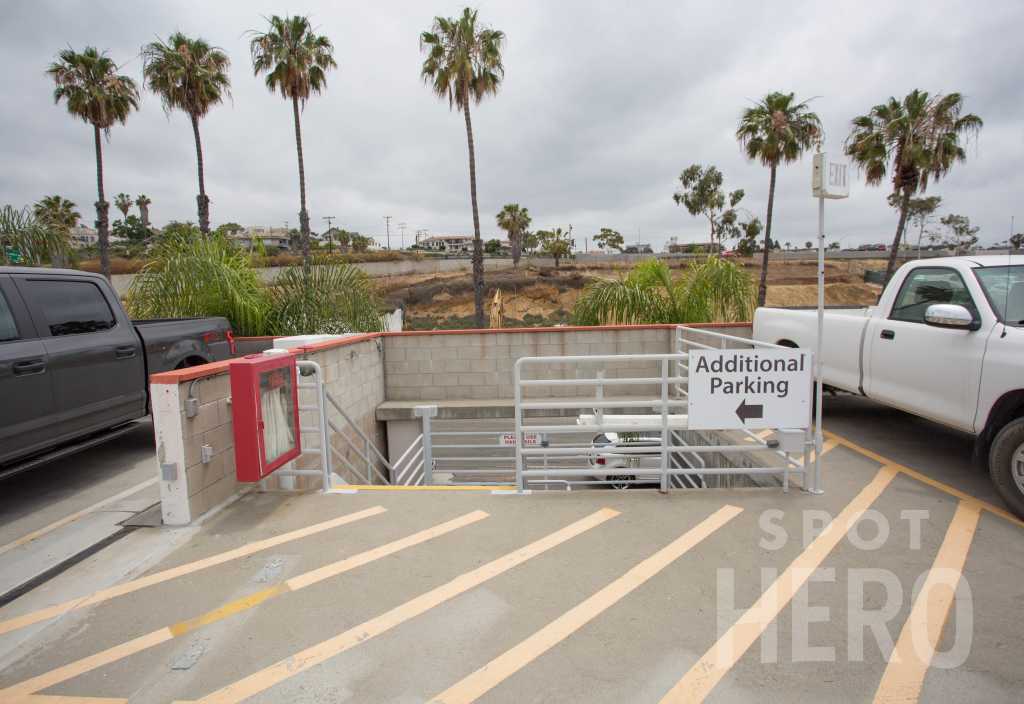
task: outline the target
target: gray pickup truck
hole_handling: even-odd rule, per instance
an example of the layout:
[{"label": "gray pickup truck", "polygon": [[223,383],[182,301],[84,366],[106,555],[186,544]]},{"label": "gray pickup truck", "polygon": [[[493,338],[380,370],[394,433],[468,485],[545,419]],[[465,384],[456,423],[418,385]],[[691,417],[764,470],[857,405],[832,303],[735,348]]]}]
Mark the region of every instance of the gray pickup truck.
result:
[{"label": "gray pickup truck", "polygon": [[229,322],[221,318],[130,321],[110,283],[100,275],[70,270],[0,267],[0,479],[115,436],[149,412],[148,374],[232,357],[235,347]]}]

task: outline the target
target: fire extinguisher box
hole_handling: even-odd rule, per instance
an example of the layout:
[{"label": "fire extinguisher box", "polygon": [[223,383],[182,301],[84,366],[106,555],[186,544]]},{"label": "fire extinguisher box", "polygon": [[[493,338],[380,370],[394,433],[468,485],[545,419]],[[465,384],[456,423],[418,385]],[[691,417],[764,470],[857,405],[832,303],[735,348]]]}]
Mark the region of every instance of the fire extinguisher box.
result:
[{"label": "fire extinguisher box", "polygon": [[243,482],[257,482],[288,462],[297,458],[301,454],[296,365],[295,357],[290,354],[264,355],[256,354],[232,360],[229,365],[237,481]]}]

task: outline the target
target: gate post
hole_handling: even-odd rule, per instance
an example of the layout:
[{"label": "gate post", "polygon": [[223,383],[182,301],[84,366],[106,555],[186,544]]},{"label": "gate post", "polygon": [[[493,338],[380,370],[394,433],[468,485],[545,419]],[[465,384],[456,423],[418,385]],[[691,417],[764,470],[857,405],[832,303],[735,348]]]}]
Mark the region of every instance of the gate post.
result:
[{"label": "gate post", "polygon": [[423,459],[423,485],[427,486],[433,484],[433,468],[431,419],[437,416],[438,410],[436,405],[428,406],[416,406],[414,410],[415,415],[422,418],[422,437]]}]

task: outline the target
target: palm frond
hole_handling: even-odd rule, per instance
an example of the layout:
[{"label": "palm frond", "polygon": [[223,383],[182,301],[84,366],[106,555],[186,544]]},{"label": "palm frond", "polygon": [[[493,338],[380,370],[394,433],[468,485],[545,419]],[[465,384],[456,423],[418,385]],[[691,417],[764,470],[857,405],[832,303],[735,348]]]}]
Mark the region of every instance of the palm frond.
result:
[{"label": "palm frond", "polygon": [[19,254],[23,263],[32,266],[39,266],[47,263],[56,257],[67,254],[70,250],[67,230],[57,224],[37,217],[26,208],[18,210],[7,204],[0,211],[0,260],[9,265],[8,248]]},{"label": "palm frond", "polygon": [[271,290],[273,312],[270,323],[273,334],[285,335],[304,334],[332,334],[379,331],[383,329],[383,318],[380,313],[382,305],[370,280],[362,270],[352,265],[313,260],[309,267],[289,267],[276,278]]}]

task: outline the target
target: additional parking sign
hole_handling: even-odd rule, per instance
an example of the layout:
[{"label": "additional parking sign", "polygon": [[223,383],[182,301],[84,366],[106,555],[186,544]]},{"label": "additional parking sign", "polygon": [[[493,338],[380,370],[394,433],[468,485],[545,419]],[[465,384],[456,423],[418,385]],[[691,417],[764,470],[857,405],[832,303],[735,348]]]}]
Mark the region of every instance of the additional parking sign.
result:
[{"label": "additional parking sign", "polygon": [[729,350],[692,350],[689,357],[688,424],[691,429],[763,428],[807,428],[810,417],[812,378],[812,354],[804,349],[782,350],[773,349]]}]

